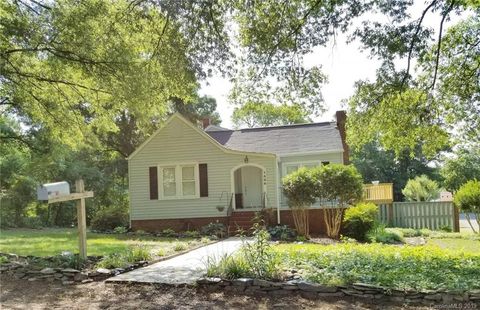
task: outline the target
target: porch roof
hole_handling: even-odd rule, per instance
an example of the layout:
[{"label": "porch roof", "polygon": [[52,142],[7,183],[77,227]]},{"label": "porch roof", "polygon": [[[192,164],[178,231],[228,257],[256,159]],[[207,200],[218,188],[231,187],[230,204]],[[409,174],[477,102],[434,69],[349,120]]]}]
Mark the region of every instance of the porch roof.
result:
[{"label": "porch roof", "polygon": [[234,130],[210,126],[204,131],[221,144],[230,149],[241,151],[273,153],[279,155],[283,155],[299,153],[303,153],[326,152],[330,151],[334,152],[343,150],[342,142],[339,130],[335,122],[324,122],[320,123],[301,124],[281,126],[253,128]]}]

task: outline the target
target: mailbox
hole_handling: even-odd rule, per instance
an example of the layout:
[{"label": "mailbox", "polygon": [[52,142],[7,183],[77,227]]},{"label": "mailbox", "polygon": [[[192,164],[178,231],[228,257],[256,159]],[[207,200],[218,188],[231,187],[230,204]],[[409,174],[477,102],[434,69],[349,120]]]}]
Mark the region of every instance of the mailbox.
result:
[{"label": "mailbox", "polygon": [[37,187],[37,199],[45,201],[56,197],[68,195],[70,194],[70,187],[68,183],[68,182],[63,181],[65,182],[60,182],[44,184]]}]

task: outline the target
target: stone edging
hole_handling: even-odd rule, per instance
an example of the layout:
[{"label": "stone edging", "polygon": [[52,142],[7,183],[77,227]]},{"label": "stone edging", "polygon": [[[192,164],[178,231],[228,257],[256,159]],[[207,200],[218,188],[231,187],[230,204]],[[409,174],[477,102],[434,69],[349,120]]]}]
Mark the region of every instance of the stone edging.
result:
[{"label": "stone edging", "polygon": [[[95,270],[79,270],[71,268],[48,267],[42,268],[28,263],[27,259],[35,258],[49,260],[53,257],[20,256],[13,254],[8,254],[0,253],[1,256],[3,256],[16,260],[12,260],[5,264],[0,264],[0,274],[8,274],[18,279],[24,279],[30,281],[44,280],[49,281],[61,281],[64,285],[68,285],[76,283],[86,283],[96,281],[102,281],[110,277],[142,267],[150,263],[146,261],[141,261],[130,264],[124,268],[117,268],[113,269],[99,268]],[[88,258],[98,260],[100,257],[90,257]],[[19,261],[20,258],[24,261]]]},{"label": "stone edging", "polygon": [[437,302],[467,302],[480,303],[480,290],[472,290],[468,292],[428,291],[408,291],[398,290],[362,283],[357,283],[347,286],[326,286],[309,282],[302,280],[293,280],[285,282],[273,282],[259,279],[241,278],[232,280],[210,277],[198,279],[196,285],[209,291],[221,291],[257,295],[286,296],[293,294],[299,294],[303,297],[313,299],[328,297],[334,297],[351,296],[366,299],[386,300],[405,303],[420,303],[429,304]]}]

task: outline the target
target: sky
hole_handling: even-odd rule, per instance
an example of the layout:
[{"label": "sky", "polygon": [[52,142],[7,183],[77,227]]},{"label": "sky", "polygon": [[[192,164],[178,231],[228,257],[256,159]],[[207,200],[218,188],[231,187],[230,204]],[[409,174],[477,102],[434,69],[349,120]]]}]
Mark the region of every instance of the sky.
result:
[{"label": "sky", "polygon": [[[305,64],[308,68],[313,65],[321,65],[323,69],[323,73],[327,75],[329,81],[322,88],[322,92],[327,110],[324,114],[318,117],[314,118],[314,121],[330,121],[334,119],[335,111],[346,108],[342,101],[349,98],[354,92],[354,83],[359,80],[369,79],[373,81],[375,77],[375,73],[380,64],[380,60],[368,58],[368,52],[360,52],[360,42],[355,41],[346,45],[346,36],[342,34],[338,34],[336,42],[331,42],[325,47],[316,48],[313,52],[305,57]],[[233,110],[233,105],[229,104],[228,99],[228,95],[232,86],[228,80],[218,76],[214,76],[201,83],[201,87],[200,94],[212,96],[217,100],[217,109],[221,116],[223,127],[232,128],[231,117]],[[440,16],[430,13],[425,16],[424,24],[437,29],[440,21]],[[420,16],[422,11],[425,7],[424,2],[416,0],[410,14],[416,19]],[[461,18],[453,15],[451,20],[446,22],[444,28],[446,29]],[[379,17],[372,14],[365,17],[371,20],[379,20]],[[406,60],[402,60],[401,65],[406,64]]]}]

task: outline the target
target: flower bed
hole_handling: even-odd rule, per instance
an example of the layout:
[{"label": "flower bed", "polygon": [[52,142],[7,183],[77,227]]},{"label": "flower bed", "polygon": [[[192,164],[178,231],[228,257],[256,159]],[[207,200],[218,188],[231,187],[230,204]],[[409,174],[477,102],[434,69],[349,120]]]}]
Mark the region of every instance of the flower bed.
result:
[{"label": "flower bed", "polygon": [[447,250],[432,246],[398,246],[378,244],[351,244],[347,243],[327,246],[308,244],[282,244],[274,247],[274,251],[280,256],[286,267],[298,270],[304,279],[324,285],[351,285],[358,282],[400,290],[442,290],[459,291],[476,290],[480,289],[480,254],[473,254]]}]

